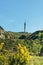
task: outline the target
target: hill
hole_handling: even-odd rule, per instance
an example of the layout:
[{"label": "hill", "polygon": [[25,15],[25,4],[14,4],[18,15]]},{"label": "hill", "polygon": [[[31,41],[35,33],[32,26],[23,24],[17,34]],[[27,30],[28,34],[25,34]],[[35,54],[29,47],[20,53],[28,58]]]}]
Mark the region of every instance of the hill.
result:
[{"label": "hill", "polygon": [[4,34],[5,30],[0,26],[0,37],[1,39],[5,39],[5,35]]},{"label": "hill", "polygon": [[0,26],[0,38],[3,39],[7,39],[5,38],[10,39],[10,38],[15,39],[25,39],[23,38],[21,37],[23,36],[27,37],[26,38],[31,34],[27,32],[23,33],[25,32],[17,32],[5,31],[3,27]]},{"label": "hill", "polygon": [[19,43],[20,43],[26,46],[29,50],[31,55],[43,55],[43,50],[42,52],[43,48],[43,30],[34,32],[35,33],[31,33],[25,32],[26,33],[22,32],[17,32],[5,31],[1,26],[0,28],[1,33],[0,36],[0,45],[3,41],[5,43],[3,49],[4,51],[4,49],[7,50],[12,51],[13,53],[12,48],[14,51],[14,46]]},{"label": "hill", "polygon": [[28,40],[33,39],[33,40],[38,39],[42,40],[43,38],[43,30],[39,31],[37,31],[33,33],[27,38]]}]

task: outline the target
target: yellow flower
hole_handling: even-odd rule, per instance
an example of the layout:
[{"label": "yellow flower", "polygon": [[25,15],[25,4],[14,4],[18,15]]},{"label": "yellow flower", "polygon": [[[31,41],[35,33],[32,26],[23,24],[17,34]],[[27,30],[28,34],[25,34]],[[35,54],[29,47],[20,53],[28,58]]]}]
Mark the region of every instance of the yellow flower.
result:
[{"label": "yellow flower", "polygon": [[4,43],[1,43],[0,46],[0,50],[2,50]]},{"label": "yellow flower", "polygon": [[21,48],[21,44],[18,44],[18,47]]},{"label": "yellow flower", "polygon": [[3,45],[4,45],[4,43],[0,43]]},{"label": "yellow flower", "polygon": [[25,60],[21,57],[20,60],[21,63]]},{"label": "yellow flower", "polygon": [[24,54],[24,50],[22,49],[20,50],[22,54]]},{"label": "yellow flower", "polygon": [[26,50],[26,46],[24,46],[24,50]]},{"label": "yellow flower", "polygon": [[1,51],[2,47],[0,44],[0,49]]},{"label": "yellow flower", "polygon": [[[16,61],[14,62],[26,63],[28,63],[30,58],[30,56],[27,48],[26,47],[26,46],[19,44],[18,43],[17,50],[14,54],[14,58]],[[18,62],[18,60],[19,60],[19,61]],[[15,63],[15,65],[16,65],[16,64]]]},{"label": "yellow flower", "polygon": [[4,65],[8,65],[8,63],[4,63]]}]

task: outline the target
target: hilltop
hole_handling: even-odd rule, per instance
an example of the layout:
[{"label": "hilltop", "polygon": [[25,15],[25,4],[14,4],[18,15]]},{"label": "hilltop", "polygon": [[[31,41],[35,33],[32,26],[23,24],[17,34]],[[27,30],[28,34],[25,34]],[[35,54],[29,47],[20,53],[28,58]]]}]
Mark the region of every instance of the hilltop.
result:
[{"label": "hilltop", "polygon": [[37,31],[31,34],[27,39],[34,39],[32,40],[38,39],[42,40],[43,38],[43,30],[38,30],[40,31]]},{"label": "hilltop", "polygon": [[3,39],[7,38],[11,38],[10,37],[13,39],[23,39],[32,40],[30,39],[34,40],[37,39],[42,40],[43,38],[43,30],[40,30],[33,33],[23,32],[17,32],[5,31],[3,27],[0,26],[0,36],[3,35],[4,35],[5,38]]},{"label": "hilltop", "polygon": [[[1,26],[0,28],[1,33],[0,36],[0,43],[4,42],[5,44],[3,48],[3,51],[5,49],[10,51],[13,52],[14,48],[15,45],[19,43],[24,44],[22,45],[26,45],[26,46],[29,50],[31,55],[43,55],[43,50],[42,52],[43,48],[43,30],[34,32],[35,33],[31,33],[25,32],[26,33],[22,32],[17,32],[5,31]],[[12,49],[13,49],[13,50],[12,51]]]},{"label": "hilltop", "polygon": [[[1,39],[6,39],[6,38],[9,39],[9,38],[12,38],[12,39],[25,39],[22,37],[23,36],[27,38],[31,34],[27,32],[11,32],[11,31],[5,31],[3,27],[0,26],[0,36],[2,35],[3,36],[2,38],[0,37]],[[4,37],[4,38],[3,38]]]}]

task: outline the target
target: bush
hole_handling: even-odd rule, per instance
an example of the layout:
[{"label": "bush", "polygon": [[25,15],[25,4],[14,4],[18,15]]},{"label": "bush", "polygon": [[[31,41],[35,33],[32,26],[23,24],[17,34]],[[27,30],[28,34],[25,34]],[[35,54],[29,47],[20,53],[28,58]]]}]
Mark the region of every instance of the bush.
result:
[{"label": "bush", "polygon": [[[28,50],[29,49],[25,48],[27,47],[20,44],[16,45],[16,50],[13,57],[13,60],[12,60],[10,65],[24,65],[28,65],[28,64],[30,57]],[[12,64],[12,63],[13,63],[14,64]]]}]

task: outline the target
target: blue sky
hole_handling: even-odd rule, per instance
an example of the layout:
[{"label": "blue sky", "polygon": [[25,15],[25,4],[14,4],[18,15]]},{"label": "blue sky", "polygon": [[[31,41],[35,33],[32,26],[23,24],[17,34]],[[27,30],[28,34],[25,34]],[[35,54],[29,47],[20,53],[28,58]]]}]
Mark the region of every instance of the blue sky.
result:
[{"label": "blue sky", "polygon": [[0,26],[2,26],[5,30],[9,31],[20,32],[24,31],[24,23],[26,20],[26,26],[27,24],[26,28],[26,32],[33,32],[37,30],[43,30],[43,0],[0,0]]}]

